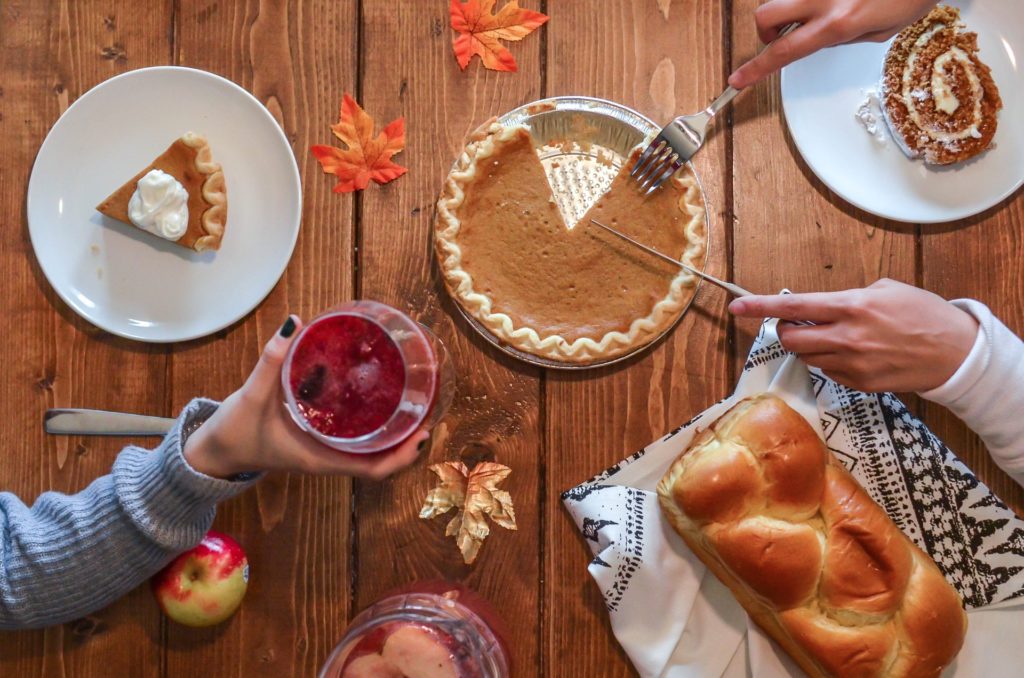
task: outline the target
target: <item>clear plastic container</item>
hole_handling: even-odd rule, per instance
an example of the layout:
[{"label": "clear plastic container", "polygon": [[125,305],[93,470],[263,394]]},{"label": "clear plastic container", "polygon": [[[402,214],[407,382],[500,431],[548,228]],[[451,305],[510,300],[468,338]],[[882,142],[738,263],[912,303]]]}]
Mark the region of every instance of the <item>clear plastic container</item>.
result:
[{"label": "clear plastic container", "polygon": [[454,395],[454,372],[445,346],[433,333],[400,311],[379,302],[364,300],[345,303],[315,318],[301,330],[291,345],[282,369],[282,383],[289,411],[298,426],[328,446],[350,453],[375,453],[395,448],[422,426],[430,426],[442,418]]},{"label": "clear plastic container", "polygon": [[405,592],[386,597],[359,614],[320,672],[320,678],[364,678],[374,676],[417,678],[507,678],[509,674],[508,654],[501,636],[501,624],[485,600],[463,587],[442,582],[427,582],[415,585]]}]

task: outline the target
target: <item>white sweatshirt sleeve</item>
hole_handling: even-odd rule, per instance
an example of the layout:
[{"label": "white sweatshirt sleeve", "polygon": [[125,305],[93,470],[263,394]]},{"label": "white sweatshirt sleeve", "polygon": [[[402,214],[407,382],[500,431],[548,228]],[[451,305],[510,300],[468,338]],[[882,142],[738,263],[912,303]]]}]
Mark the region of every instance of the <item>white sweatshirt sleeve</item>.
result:
[{"label": "white sweatshirt sleeve", "polygon": [[977,318],[979,331],[972,349],[962,365],[945,383],[938,387],[919,394],[924,398],[947,407],[980,436],[996,463],[1024,487],[1024,342],[998,320],[984,304],[973,300],[961,299],[950,302]]}]

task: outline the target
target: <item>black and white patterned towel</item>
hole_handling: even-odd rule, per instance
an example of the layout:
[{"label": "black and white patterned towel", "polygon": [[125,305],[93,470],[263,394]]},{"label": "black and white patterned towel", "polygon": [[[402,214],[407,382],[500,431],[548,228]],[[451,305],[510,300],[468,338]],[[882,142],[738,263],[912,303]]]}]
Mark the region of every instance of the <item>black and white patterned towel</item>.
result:
[{"label": "black and white patterned towel", "polygon": [[[808,368],[781,349],[772,320],[763,324],[746,363],[735,394],[610,469],[563,494],[562,499],[594,554],[589,569],[602,590],[616,635],[642,675],[721,675],[740,665],[771,664],[762,657],[738,657],[747,626],[746,617],[713,580],[661,517],[653,489],[662,475],[699,430],[725,412],[737,399],[769,390],[781,396],[814,425],[833,452],[900,527],[918,545],[929,553],[972,611],[969,635],[955,672],[993,667],[992,661],[1024,662],[1024,648],[1003,659],[990,646],[1009,623],[1024,624],[1024,523],[892,394],[867,394],[853,391]],[[757,641],[747,638],[747,653],[771,651],[761,635]],[[666,613],[653,619],[648,611],[655,600]],[[779,672],[754,670],[754,675],[775,675]]]}]

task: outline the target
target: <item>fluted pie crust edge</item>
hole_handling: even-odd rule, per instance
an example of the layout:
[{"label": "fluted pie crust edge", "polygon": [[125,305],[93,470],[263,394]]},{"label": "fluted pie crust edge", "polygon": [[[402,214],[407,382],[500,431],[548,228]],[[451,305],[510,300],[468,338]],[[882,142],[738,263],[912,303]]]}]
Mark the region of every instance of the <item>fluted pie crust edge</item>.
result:
[{"label": "fluted pie crust edge", "polygon": [[[582,336],[571,342],[558,334],[542,336],[532,327],[516,326],[508,315],[492,310],[494,300],[474,288],[472,275],[462,267],[462,251],[457,240],[461,225],[458,211],[464,200],[466,187],[476,179],[478,164],[496,153],[501,145],[514,139],[525,127],[506,127],[490,120],[473,133],[446,180],[437,204],[438,218],[435,227],[435,245],[441,270],[449,292],[460,306],[503,343],[525,352],[558,362],[581,364],[599,362],[627,354],[653,341],[674,324],[694,295],[697,277],[683,271],[673,278],[667,295],[656,303],[648,316],[632,320],[628,332],[612,331],[597,339]],[[691,217],[685,227],[686,247],[680,260],[694,268],[702,268],[707,242],[705,228],[706,210],[700,185],[688,165],[670,179],[680,192],[679,209]]]},{"label": "fluted pie crust edge", "polygon": [[196,152],[194,163],[197,170],[206,176],[202,186],[202,194],[205,201],[210,205],[201,215],[201,224],[205,235],[198,238],[193,248],[198,251],[219,249],[225,229],[227,212],[227,196],[226,181],[220,164],[213,160],[212,151],[205,137],[189,132],[181,136],[181,141]]}]

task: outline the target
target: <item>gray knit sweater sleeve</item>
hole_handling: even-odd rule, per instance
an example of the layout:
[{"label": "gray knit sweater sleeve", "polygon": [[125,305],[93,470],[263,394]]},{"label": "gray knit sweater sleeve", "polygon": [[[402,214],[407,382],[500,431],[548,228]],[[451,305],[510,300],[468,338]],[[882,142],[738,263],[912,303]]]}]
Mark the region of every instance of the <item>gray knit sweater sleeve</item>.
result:
[{"label": "gray knit sweater sleeve", "polygon": [[69,496],[53,492],[43,493],[30,508],[10,493],[0,493],[0,629],[40,627],[71,620],[108,605],[157,573],[173,556],[197,544],[212,524],[216,504],[245,490],[256,480],[230,481],[215,479],[191,469],[181,453],[186,435],[216,410],[217,402],[195,399],[184,409],[172,431],[154,451],[128,446],[116,458],[111,474],[99,478],[78,494]]}]

